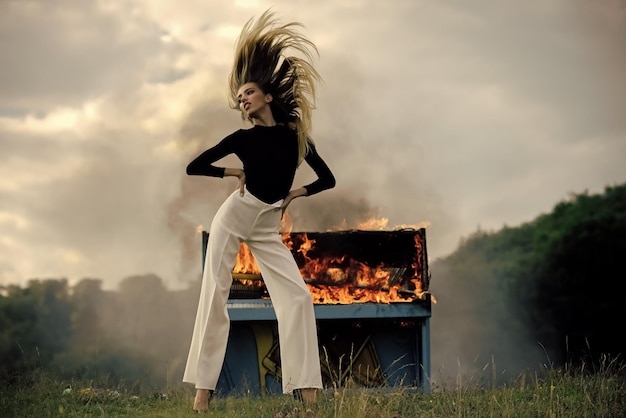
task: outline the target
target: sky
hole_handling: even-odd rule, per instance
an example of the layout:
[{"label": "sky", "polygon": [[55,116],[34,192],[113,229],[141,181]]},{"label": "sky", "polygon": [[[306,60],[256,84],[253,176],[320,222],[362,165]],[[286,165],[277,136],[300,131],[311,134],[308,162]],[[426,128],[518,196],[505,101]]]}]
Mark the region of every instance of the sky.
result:
[{"label": "sky", "polygon": [[[313,139],[338,180],[335,189],[294,201],[289,210],[294,230],[324,231],[333,228],[353,228],[369,218],[388,219],[387,228],[427,223],[428,254],[431,260],[453,253],[461,239],[478,230],[496,230],[530,221],[574,193],[596,193],[626,181],[626,8],[624,0],[433,1],[421,0],[220,1],[214,0],[159,1],[139,0],[92,1],[0,0],[0,285],[26,284],[29,279],[66,278],[73,284],[83,278],[99,278],[111,289],[129,275],[156,273],[171,288],[185,287],[200,276],[200,227],[207,229],[220,203],[236,186],[235,180],[185,176],[185,167],[192,158],[238,128],[245,127],[238,112],[228,108],[226,84],[235,40],[244,22],[271,7],[281,21],[301,21],[304,33],[319,47],[315,65],[323,77],[314,114]],[[295,188],[307,183],[314,177],[305,165],[296,176]],[[229,157],[222,165],[234,166],[239,162]]]}]

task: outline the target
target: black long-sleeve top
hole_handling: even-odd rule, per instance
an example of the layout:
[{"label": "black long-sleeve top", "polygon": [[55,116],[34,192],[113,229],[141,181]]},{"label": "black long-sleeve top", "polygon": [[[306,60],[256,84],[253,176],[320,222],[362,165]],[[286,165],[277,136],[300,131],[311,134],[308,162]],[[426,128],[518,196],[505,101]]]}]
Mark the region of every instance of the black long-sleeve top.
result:
[{"label": "black long-sleeve top", "polygon": [[[284,125],[276,125],[271,127],[256,125],[250,129],[240,129],[225,138],[213,147],[205,151],[187,165],[187,175],[203,175],[223,178],[225,169],[214,165],[215,162],[230,154],[236,154],[243,164],[243,169],[246,176],[246,186],[249,192],[259,199],[270,204],[286,197],[292,186],[298,164],[298,145],[296,132]],[[335,177],[325,162],[320,156],[311,142],[310,147],[304,159],[317,175],[317,180],[305,186],[308,195],[312,195],[335,186]]]}]

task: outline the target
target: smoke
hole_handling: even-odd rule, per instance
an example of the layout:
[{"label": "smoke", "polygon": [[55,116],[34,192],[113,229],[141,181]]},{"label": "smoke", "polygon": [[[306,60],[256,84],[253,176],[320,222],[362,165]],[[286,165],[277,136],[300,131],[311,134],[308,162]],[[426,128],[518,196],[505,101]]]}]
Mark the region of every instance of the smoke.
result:
[{"label": "smoke", "polygon": [[453,268],[446,258],[432,263],[431,270],[433,278],[430,289],[439,302],[433,306],[431,322],[431,346],[432,352],[431,379],[436,388],[471,383],[475,383],[488,386],[506,384],[525,373],[534,373],[550,362],[549,354],[545,353],[539,343],[530,340],[528,327],[519,320],[516,310],[526,308],[513,306],[509,300],[503,298],[501,290],[493,283],[486,285],[484,281],[476,280],[477,275],[470,270],[472,266],[467,266],[467,273]]}]

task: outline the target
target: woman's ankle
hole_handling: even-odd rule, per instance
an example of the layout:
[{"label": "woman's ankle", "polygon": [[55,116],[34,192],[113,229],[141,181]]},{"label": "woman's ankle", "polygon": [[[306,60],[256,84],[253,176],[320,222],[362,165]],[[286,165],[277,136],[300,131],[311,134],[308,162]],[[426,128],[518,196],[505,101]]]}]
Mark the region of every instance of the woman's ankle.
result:
[{"label": "woman's ankle", "polygon": [[313,388],[302,388],[300,391],[302,401],[306,403],[316,403],[317,401],[317,389]]},{"label": "woman's ankle", "polygon": [[213,393],[213,390],[205,389],[197,389],[196,392],[193,409],[195,411],[208,411],[209,403]]}]

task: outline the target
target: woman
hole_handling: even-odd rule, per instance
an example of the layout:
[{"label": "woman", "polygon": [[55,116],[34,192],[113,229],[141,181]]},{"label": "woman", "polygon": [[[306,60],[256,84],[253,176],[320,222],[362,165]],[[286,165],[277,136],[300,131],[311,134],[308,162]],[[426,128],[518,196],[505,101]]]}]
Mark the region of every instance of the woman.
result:
[{"label": "woman", "polygon": [[[278,323],[283,392],[297,394],[306,402],[316,402],[316,390],[322,388],[318,344],[312,299],[290,251],[283,243],[278,231],[282,215],[293,199],[312,195],[335,186],[334,176],[317,151],[310,137],[312,108],[315,96],[315,83],[321,78],[310,63],[315,46],[295,29],[301,24],[294,22],[279,26],[270,12],[266,12],[255,22],[251,19],[244,27],[236,44],[234,65],[229,80],[231,107],[240,110],[243,119],[252,122],[252,128],[238,130],[194,159],[187,167],[187,174],[238,178],[238,189],[230,195],[217,212],[211,225],[200,298],[192,340],[183,381],[195,384],[196,394],[193,410],[206,411],[223,365],[229,329],[229,321],[226,304],[232,280],[231,274],[241,242],[246,242],[257,262],[274,307]],[[296,170],[303,160],[316,172],[317,180],[303,187],[291,189]],[[217,167],[214,163],[229,154],[236,154],[244,168]],[[283,55],[289,49],[300,51],[301,57]]]}]

